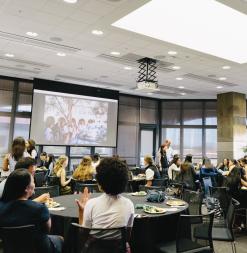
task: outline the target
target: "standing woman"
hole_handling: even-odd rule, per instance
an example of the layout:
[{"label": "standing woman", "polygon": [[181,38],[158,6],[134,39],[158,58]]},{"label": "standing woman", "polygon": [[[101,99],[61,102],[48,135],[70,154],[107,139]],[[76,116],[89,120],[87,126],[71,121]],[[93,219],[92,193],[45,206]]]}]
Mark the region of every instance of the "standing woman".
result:
[{"label": "standing woman", "polygon": [[169,165],[167,157],[167,152],[166,152],[168,148],[165,144],[162,144],[158,151],[158,163],[161,173],[162,171],[163,176],[164,174],[167,175],[167,172]]},{"label": "standing woman", "polygon": [[53,175],[59,177],[60,185],[60,191],[61,195],[71,194],[71,188],[69,185],[71,179],[70,177],[67,181],[66,178],[66,172],[65,168],[67,167],[68,163],[68,157],[64,155],[63,155],[59,157],[54,167],[53,171]]},{"label": "standing woman", "polygon": [[8,154],[4,157],[3,162],[3,173],[4,171],[6,175],[9,175],[14,169],[16,164],[20,158],[26,157],[29,155],[25,153],[25,148],[26,148],[25,144],[25,140],[21,137],[18,137],[14,139],[12,143],[11,153]]},{"label": "standing woman", "polygon": [[37,152],[35,148],[35,144],[36,144],[34,140],[30,139],[29,138],[26,142],[26,148],[27,152],[30,156],[32,158],[36,160],[37,160]]}]

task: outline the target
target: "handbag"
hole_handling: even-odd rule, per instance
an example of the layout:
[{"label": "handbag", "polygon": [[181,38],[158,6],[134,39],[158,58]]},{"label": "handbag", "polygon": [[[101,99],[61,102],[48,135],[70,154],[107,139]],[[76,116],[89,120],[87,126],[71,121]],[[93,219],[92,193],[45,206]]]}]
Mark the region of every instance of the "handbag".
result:
[{"label": "handbag", "polygon": [[147,192],[147,196],[146,198],[148,202],[154,202],[159,203],[164,201],[165,200],[165,196],[164,192],[156,190],[148,190]]}]

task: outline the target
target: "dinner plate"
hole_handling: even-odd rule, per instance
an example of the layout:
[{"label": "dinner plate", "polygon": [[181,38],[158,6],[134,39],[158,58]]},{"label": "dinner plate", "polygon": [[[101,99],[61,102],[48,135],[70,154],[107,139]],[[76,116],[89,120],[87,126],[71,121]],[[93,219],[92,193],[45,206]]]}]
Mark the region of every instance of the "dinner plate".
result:
[{"label": "dinner plate", "polygon": [[146,192],[142,191],[138,192],[134,192],[130,194],[133,196],[145,196],[148,194]]},{"label": "dinner plate", "polygon": [[166,209],[164,208],[162,208],[154,206],[147,206],[147,205],[143,207],[144,212],[151,214],[162,214],[166,212]]},{"label": "dinner plate", "polygon": [[46,206],[49,208],[55,208],[60,206],[60,203],[54,202],[48,202],[50,203],[46,203]]},{"label": "dinner plate", "polygon": [[166,203],[167,205],[172,206],[183,206],[187,203],[181,200],[168,200]]}]

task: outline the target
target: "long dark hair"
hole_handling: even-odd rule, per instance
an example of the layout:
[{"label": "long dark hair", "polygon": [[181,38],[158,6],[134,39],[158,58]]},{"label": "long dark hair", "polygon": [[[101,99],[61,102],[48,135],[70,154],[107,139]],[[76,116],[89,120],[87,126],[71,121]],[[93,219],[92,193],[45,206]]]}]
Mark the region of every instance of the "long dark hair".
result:
[{"label": "long dark hair", "polygon": [[26,190],[27,186],[29,186],[31,182],[31,174],[25,169],[17,169],[10,174],[6,181],[3,192],[2,196],[1,201],[5,202],[9,202],[15,200],[16,200],[24,195]]},{"label": "long dark hair", "polygon": [[233,191],[240,188],[241,186],[241,172],[239,168],[235,167],[230,171],[230,172],[226,178],[226,186],[229,187],[230,191]]},{"label": "long dark hair", "polygon": [[32,151],[35,150],[35,144],[36,144],[34,140],[30,139],[29,139],[26,141],[30,144],[29,145],[27,149],[27,151],[31,156]]},{"label": "long dark hair", "polygon": [[23,158],[23,156],[25,149],[25,141],[22,137],[18,137],[14,139],[12,143],[12,150],[11,154],[17,162],[22,156]]}]

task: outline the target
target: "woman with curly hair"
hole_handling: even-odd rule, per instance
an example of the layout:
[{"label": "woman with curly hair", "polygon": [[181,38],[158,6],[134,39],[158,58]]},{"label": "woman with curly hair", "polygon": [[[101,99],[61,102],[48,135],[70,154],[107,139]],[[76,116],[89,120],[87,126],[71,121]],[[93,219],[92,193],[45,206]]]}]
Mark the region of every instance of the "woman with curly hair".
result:
[{"label": "woman with curly hair", "polygon": [[61,155],[56,162],[54,167],[53,170],[53,175],[59,177],[60,181],[60,194],[63,195],[70,194],[71,192],[71,188],[69,185],[71,179],[70,177],[67,181],[66,178],[66,172],[65,168],[67,167],[68,163],[68,157],[64,155]]},{"label": "woman with curly hair", "polygon": [[73,174],[73,178],[77,180],[84,181],[88,180],[92,180],[95,173],[94,169],[92,165],[92,160],[90,156],[84,156],[81,162],[74,172]]}]

